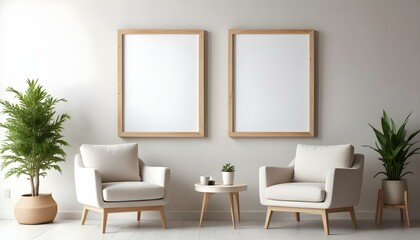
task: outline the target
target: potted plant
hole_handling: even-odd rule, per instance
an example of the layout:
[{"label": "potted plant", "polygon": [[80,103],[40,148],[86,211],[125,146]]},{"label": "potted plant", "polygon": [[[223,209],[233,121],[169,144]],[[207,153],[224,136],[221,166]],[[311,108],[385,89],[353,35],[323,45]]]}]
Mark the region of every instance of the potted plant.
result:
[{"label": "potted plant", "polygon": [[382,180],[382,188],[384,196],[384,204],[396,205],[404,202],[404,191],[407,191],[407,180],[402,178],[408,174],[413,173],[405,170],[408,164],[408,158],[417,153],[420,148],[411,148],[418,142],[412,142],[413,138],[420,132],[420,129],[411,134],[407,137],[406,125],[408,122],[411,112],[406,118],[402,125],[398,128],[393,120],[388,115],[384,110],[381,120],[381,124],[382,132],[374,127],[370,123],[369,125],[373,130],[377,139],[374,147],[370,146],[366,146],[381,154],[379,159],[382,163],[384,170],[377,173],[373,176],[375,177],[381,174],[385,175],[387,177]]},{"label": "potted plant", "polygon": [[222,172],[223,184],[226,185],[233,185],[234,179],[235,166],[233,164],[229,163],[222,165]]},{"label": "potted plant", "polygon": [[27,175],[31,185],[31,193],[22,195],[15,207],[14,212],[17,221],[22,224],[36,224],[52,222],[56,216],[57,210],[57,204],[50,194],[39,194],[40,177],[46,177],[46,170],[58,170],[61,174],[61,169],[59,163],[65,161],[65,153],[61,147],[68,146],[61,133],[63,129],[63,123],[71,117],[67,114],[56,114],[55,109],[55,105],[61,102],[67,102],[64,98],[57,99],[48,94],[44,88],[35,80],[28,80],[27,81],[28,86],[25,92],[20,92],[11,87],[7,88],[6,91],[12,93],[17,100],[17,103],[13,103],[6,100],[0,100],[0,104],[3,108],[1,113],[7,115],[5,121],[0,123],[0,127],[5,129],[5,138],[0,146],[0,152],[2,161],[0,165],[1,170],[7,169],[4,177]]}]

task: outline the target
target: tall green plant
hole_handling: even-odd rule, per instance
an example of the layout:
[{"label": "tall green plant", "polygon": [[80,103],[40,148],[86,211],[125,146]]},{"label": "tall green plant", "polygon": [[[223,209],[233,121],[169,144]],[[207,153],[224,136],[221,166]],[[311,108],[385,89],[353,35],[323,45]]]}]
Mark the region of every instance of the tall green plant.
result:
[{"label": "tall green plant", "polygon": [[401,180],[402,176],[413,173],[409,171],[403,172],[409,163],[407,159],[413,155],[419,153],[420,148],[410,149],[419,141],[412,142],[413,139],[420,131],[419,129],[406,138],[407,132],[405,128],[411,114],[408,115],[402,125],[397,129],[395,122],[388,115],[384,110],[381,120],[382,133],[370,124],[369,125],[373,130],[377,139],[375,143],[375,147],[370,146],[366,146],[379,153],[381,157],[379,159],[384,167],[385,171],[378,172],[374,177],[381,174],[385,174],[388,180]]},{"label": "tall green plant", "polygon": [[0,152],[3,160],[0,165],[1,170],[10,166],[4,177],[27,175],[31,185],[31,192],[32,196],[38,196],[39,192],[40,176],[46,176],[46,170],[56,170],[61,173],[61,169],[58,163],[65,161],[65,153],[61,147],[68,146],[61,133],[63,129],[63,123],[71,117],[67,114],[56,114],[55,110],[55,105],[61,102],[67,102],[64,98],[57,99],[48,94],[44,88],[35,80],[27,80],[28,87],[24,93],[18,91],[11,87],[7,88],[6,91],[13,93],[18,101],[18,103],[14,103],[4,100],[0,100],[0,104],[3,108],[2,113],[8,116],[0,126],[6,129],[6,136],[0,147]]}]

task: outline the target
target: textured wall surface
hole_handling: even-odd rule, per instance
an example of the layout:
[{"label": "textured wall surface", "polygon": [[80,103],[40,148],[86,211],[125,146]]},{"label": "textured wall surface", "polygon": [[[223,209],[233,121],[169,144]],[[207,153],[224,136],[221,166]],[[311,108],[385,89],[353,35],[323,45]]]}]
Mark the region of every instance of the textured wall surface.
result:
[{"label": "textured wall surface", "polygon": [[[420,0],[356,0],[352,1],[338,0],[176,0],[129,0],[111,1],[89,0],[57,1],[1,0],[0,5],[0,98],[11,98],[4,90],[9,86],[24,90],[26,78],[37,78],[54,96],[67,98],[68,103],[58,105],[58,111],[68,113],[73,117],[66,125],[64,135],[72,147],[66,148],[68,159],[62,166],[63,174],[52,172],[42,181],[41,192],[52,192],[59,205],[60,214],[64,217],[78,216],[82,208],[76,201],[73,177],[73,159],[82,143],[103,144],[139,142],[139,156],[149,164],[168,166],[172,169],[171,201],[166,210],[174,216],[198,216],[202,196],[194,191],[193,183],[198,181],[200,175],[211,175],[217,180],[221,180],[220,170],[223,163],[231,162],[236,165],[236,181],[250,184],[248,190],[241,195],[241,207],[244,217],[262,217],[265,208],[260,205],[258,197],[258,168],[264,165],[286,165],[293,158],[297,143],[316,144],[331,144],[352,143],[357,151],[366,155],[365,171],[361,201],[355,210],[360,214],[373,219],[380,178],[371,178],[382,168],[376,154],[361,145],[374,143],[375,138],[367,123],[378,126],[382,110],[386,110],[400,124],[409,112],[414,111],[407,129],[412,130],[420,128]],[[146,138],[122,139],[117,136],[117,28],[203,29],[207,31],[207,137],[194,139],[174,138]],[[232,28],[265,28],[272,29],[303,28],[316,30],[316,138],[229,138],[227,134],[228,118],[228,40],[227,30]],[[25,177],[4,179],[0,173],[0,190],[11,188],[11,199],[5,199],[0,194],[0,218],[13,218],[13,206],[20,195],[29,191],[29,184]],[[420,180],[420,157],[415,155],[409,168],[415,175],[408,175],[412,218],[420,218],[420,194],[417,184]],[[222,217],[228,209],[226,196],[214,196],[209,205],[209,209]]]}]

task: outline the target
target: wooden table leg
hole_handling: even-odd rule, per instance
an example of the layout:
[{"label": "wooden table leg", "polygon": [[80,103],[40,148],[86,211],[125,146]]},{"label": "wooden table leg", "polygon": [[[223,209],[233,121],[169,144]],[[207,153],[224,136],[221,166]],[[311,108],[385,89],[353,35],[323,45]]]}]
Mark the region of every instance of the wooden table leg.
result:
[{"label": "wooden table leg", "polygon": [[404,200],[405,210],[407,222],[408,227],[412,226],[411,225],[410,216],[409,217],[408,201],[408,193],[406,190],[404,193]]},{"label": "wooden table leg", "polygon": [[234,206],[234,201],[233,199],[234,193],[229,193],[230,201],[230,205],[231,215],[233,227],[234,229],[236,228],[235,225],[235,221]]},{"label": "wooden table leg", "polygon": [[203,199],[201,212],[199,225],[201,228],[202,224],[205,210],[206,209],[209,197],[211,196],[211,193],[204,193],[203,198]]},{"label": "wooden table leg", "polygon": [[376,224],[379,225],[381,223],[383,210],[383,192],[381,188],[378,192],[378,198],[377,207],[376,220]]},{"label": "wooden table leg", "polygon": [[378,190],[377,200],[376,211],[375,218],[375,222],[378,226],[379,222],[378,218],[379,214],[378,216],[379,212],[380,196],[380,190]]},{"label": "wooden table leg", "polygon": [[239,223],[241,218],[240,215],[240,211],[239,196],[239,192],[235,192],[234,195],[236,199],[237,214],[238,216],[238,221]]}]

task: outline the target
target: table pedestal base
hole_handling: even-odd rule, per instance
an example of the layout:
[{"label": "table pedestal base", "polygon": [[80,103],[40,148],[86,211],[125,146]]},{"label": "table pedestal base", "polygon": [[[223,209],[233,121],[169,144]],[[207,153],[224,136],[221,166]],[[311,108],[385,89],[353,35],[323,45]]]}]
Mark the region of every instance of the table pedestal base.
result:
[{"label": "table pedestal base", "polygon": [[[235,212],[234,207],[235,203],[234,198],[236,199],[236,203],[238,219],[239,223],[240,221],[240,213],[239,196],[239,192],[231,192],[226,194],[230,195],[229,196],[230,202],[231,220],[232,219],[233,228],[235,228]],[[209,193],[205,192],[203,196],[203,198],[201,212],[199,225],[201,228],[204,216],[204,213],[207,207],[208,201],[211,195],[215,194],[213,193]]]}]

